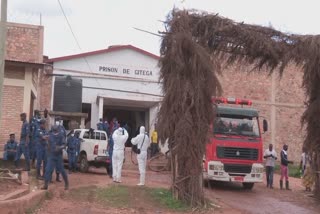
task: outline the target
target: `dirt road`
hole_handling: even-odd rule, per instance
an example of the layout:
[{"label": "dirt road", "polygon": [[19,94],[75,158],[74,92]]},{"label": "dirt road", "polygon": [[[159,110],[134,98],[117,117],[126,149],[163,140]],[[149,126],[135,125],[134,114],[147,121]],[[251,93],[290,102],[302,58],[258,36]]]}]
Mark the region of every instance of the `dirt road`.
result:
[{"label": "dirt road", "polygon": [[300,179],[290,178],[292,191],[282,190],[279,189],[279,176],[275,174],[275,189],[271,190],[266,188],[264,183],[256,184],[252,191],[244,190],[240,184],[218,183],[212,187],[206,189],[206,193],[210,198],[214,198],[240,211],[240,213],[265,214],[273,213],[282,214],[282,213],[289,214],[313,214],[320,213],[320,204],[312,198],[303,189]]},{"label": "dirt road", "polygon": [[[241,185],[235,184],[220,183],[211,188],[205,188],[205,195],[219,204],[223,208],[214,213],[250,214],[262,214],[275,213],[279,214],[283,213],[290,214],[307,214],[320,213],[320,206],[310,197],[304,192],[299,179],[291,179],[292,191],[280,190],[277,187],[273,190],[267,189],[264,184],[257,184],[252,191],[243,190]],[[54,189],[54,198],[46,201],[42,207],[36,213],[103,213],[103,209],[90,201],[83,203],[72,201],[64,200],[63,184],[52,184],[49,189]],[[99,186],[106,186],[112,183],[110,178],[106,176],[104,171],[95,170],[88,174],[77,173],[70,176],[71,184],[71,188],[94,185]],[[163,174],[148,172],[147,181],[147,186],[152,187],[169,187],[170,181],[170,173]],[[123,174],[123,184],[134,186],[138,181],[138,173],[134,170],[126,170]],[[122,210],[120,209],[110,208],[107,213],[139,213],[136,209],[131,211],[126,209]],[[168,213],[154,210],[154,212],[141,212],[144,213]],[[274,181],[278,181],[277,175]],[[143,203],[139,206],[143,208]]]}]

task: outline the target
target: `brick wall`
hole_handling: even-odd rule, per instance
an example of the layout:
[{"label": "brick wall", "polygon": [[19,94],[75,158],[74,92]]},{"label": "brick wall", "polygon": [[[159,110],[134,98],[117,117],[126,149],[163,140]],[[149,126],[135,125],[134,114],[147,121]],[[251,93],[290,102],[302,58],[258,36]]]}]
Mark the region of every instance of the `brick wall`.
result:
[{"label": "brick wall", "polygon": [[6,59],[9,60],[28,62],[42,63],[43,51],[43,26],[26,25],[24,24],[8,23],[7,33],[6,48]]},{"label": "brick wall", "polygon": [[43,109],[51,110],[51,105],[52,87],[52,76],[49,75],[53,73],[52,68],[51,66],[46,66],[44,70],[40,72],[40,77],[38,93],[39,93],[40,105],[40,110],[45,110]]},{"label": "brick wall", "polygon": [[4,85],[2,104],[3,102],[2,109],[2,114],[0,130],[0,152],[1,150],[2,152],[4,143],[8,140],[10,132],[11,133],[15,133],[16,135],[16,139],[19,140],[20,136],[20,126],[21,128],[20,113],[22,112],[23,108],[23,95],[24,89],[23,87],[15,86],[10,86]]},{"label": "brick wall", "polygon": [[[303,139],[304,134],[303,129],[301,129],[300,119],[304,111],[303,104],[305,100],[305,96],[303,88],[301,87],[303,74],[300,68],[293,65],[290,65],[284,72],[282,77],[277,76],[275,83],[275,107],[276,111],[275,132],[275,148],[279,154],[284,143],[289,144],[289,158],[294,160],[297,164],[300,161],[301,149],[304,138]],[[227,97],[246,98],[253,100],[253,107],[259,110],[261,116],[265,117],[268,121],[269,125],[269,131],[263,135],[264,143],[264,149],[266,149],[271,140],[271,110],[272,78],[266,70],[250,72],[251,66],[242,65],[240,66],[236,64],[224,69],[221,76],[219,76],[223,89],[223,96]]]}]

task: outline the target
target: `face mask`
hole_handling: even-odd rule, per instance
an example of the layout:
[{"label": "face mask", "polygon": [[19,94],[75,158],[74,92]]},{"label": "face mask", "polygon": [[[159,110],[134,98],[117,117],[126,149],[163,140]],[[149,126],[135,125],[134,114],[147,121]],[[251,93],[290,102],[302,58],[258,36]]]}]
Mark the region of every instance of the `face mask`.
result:
[{"label": "face mask", "polygon": [[61,124],[59,123],[61,122],[57,121],[54,123],[58,126]]}]

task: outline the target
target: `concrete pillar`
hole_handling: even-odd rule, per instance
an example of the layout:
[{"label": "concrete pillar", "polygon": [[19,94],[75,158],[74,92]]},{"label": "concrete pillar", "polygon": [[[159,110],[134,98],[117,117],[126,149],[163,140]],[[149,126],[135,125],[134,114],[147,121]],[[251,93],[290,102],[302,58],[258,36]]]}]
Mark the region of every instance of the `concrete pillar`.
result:
[{"label": "concrete pillar", "polygon": [[103,111],[104,101],[103,97],[99,97],[98,105],[99,107],[99,112],[98,113],[99,119],[103,119]]},{"label": "concrete pillar", "polygon": [[271,76],[271,111],[271,142],[274,146],[275,149],[276,147],[276,87],[277,73],[275,72],[273,72]]},{"label": "concrete pillar", "polygon": [[92,103],[91,106],[91,128],[96,129],[97,129],[97,126],[96,126],[99,120],[99,107],[97,103]]},{"label": "concrete pillar", "polygon": [[81,118],[80,128],[83,129],[85,128],[85,119],[86,118],[82,117]]}]

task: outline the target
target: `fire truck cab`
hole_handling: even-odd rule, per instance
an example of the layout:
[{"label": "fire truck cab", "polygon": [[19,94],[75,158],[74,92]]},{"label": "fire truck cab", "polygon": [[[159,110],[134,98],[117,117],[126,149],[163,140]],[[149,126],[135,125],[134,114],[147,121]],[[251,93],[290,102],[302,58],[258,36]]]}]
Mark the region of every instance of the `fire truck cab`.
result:
[{"label": "fire truck cab", "polygon": [[264,166],[262,165],[263,157],[263,143],[261,135],[267,131],[268,127],[267,121],[263,119],[263,131],[261,131],[259,120],[259,114],[257,110],[250,107],[252,103],[250,100],[246,100],[230,98],[213,98],[213,103],[216,116],[211,128],[212,132],[211,142],[207,144],[204,162],[204,178],[208,180],[212,180],[230,182],[238,182],[242,183],[244,188],[248,189],[252,189],[255,183],[263,181]]}]

